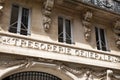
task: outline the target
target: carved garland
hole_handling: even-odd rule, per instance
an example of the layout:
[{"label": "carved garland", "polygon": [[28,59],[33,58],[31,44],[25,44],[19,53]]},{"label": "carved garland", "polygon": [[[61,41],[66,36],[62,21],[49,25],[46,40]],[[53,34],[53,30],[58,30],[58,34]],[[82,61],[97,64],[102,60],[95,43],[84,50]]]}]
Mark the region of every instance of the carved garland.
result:
[{"label": "carved garland", "polygon": [[42,10],[43,14],[43,27],[45,31],[48,31],[50,27],[52,22],[51,17],[52,10],[54,5],[54,0],[46,0],[43,5],[43,12]]},{"label": "carved garland", "polygon": [[115,42],[116,46],[120,49],[120,21],[116,21],[115,25],[114,26],[113,30],[116,35],[116,39]]},{"label": "carved garland", "polygon": [[89,41],[91,36],[91,26],[92,28],[91,20],[93,16],[93,15],[91,11],[87,11],[84,16],[82,23],[83,23],[84,31],[85,40]]}]

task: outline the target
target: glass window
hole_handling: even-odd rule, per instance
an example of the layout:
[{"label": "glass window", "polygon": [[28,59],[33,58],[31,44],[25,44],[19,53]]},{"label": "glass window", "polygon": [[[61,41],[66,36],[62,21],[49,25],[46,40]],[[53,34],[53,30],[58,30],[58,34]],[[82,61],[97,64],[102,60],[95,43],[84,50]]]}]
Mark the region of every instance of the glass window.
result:
[{"label": "glass window", "polygon": [[61,17],[58,17],[58,38],[59,42],[64,42],[70,44],[72,43],[71,28],[71,20]]},{"label": "glass window", "polygon": [[26,8],[20,7],[22,6],[13,5],[12,8],[11,18],[10,23],[9,32],[22,34],[23,35],[29,35],[30,33],[30,10]]},{"label": "glass window", "polygon": [[96,39],[96,43],[98,51],[99,50],[107,51],[107,47],[106,42],[105,33],[104,29],[99,28],[95,27]]}]

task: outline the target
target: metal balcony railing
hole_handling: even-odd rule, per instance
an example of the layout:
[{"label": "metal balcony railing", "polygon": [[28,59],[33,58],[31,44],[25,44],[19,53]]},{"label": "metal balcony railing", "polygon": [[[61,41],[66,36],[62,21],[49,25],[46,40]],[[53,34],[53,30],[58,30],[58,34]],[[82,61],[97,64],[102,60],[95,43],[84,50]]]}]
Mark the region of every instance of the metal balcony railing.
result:
[{"label": "metal balcony railing", "polygon": [[[104,9],[112,11],[118,13],[120,13],[120,0],[83,0],[82,1],[83,2],[84,2],[88,4],[94,5]],[[80,0],[77,1],[81,1],[82,0]]]}]

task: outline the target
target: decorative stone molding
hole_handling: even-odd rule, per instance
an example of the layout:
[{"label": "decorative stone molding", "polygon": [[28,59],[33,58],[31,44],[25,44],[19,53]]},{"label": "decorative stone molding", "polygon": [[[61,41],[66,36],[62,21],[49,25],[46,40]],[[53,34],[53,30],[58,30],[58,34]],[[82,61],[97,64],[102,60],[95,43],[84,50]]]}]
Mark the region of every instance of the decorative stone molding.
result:
[{"label": "decorative stone molding", "polygon": [[96,71],[92,69],[85,67],[87,68],[82,68],[78,69],[80,70],[76,69],[63,65],[61,65],[60,69],[63,70],[64,70],[71,73],[72,74],[76,76],[77,76],[78,80],[95,80],[93,79],[97,80],[95,79],[100,80],[120,80],[120,75],[115,75],[117,74],[113,73],[113,71],[109,69],[108,70],[100,71]]},{"label": "decorative stone molding", "polygon": [[116,39],[115,42],[116,46],[120,49],[120,20],[116,21],[116,22],[114,26],[113,30],[116,35]]},{"label": "decorative stone molding", "polygon": [[77,80],[120,80],[120,77],[118,73],[118,75],[114,74],[112,70],[102,71],[100,73],[100,69],[99,71],[94,70],[94,68],[90,68],[86,66],[87,67],[83,67],[79,66],[81,67],[76,66],[78,67],[68,65],[66,64],[65,66],[63,62],[55,61],[47,59],[39,58],[24,57],[24,58],[19,57],[11,58],[11,56],[9,57],[10,56],[6,57],[7,59],[4,59],[5,57],[0,57],[0,67],[4,67],[4,70],[0,70],[0,79],[7,73],[15,70],[26,69],[30,68],[36,65],[39,65],[46,66],[46,67],[54,69],[59,70],[62,72],[63,72],[67,75],[71,77],[75,77],[72,79]]},{"label": "decorative stone molding", "polygon": [[54,61],[52,60],[40,58],[33,58],[25,57],[21,58],[23,57],[18,57],[8,56],[0,55],[4,57],[0,57],[0,67],[2,68],[6,68],[18,65],[22,64],[26,65],[23,67],[26,68],[33,66],[35,62],[45,62],[49,63]]},{"label": "decorative stone molding", "polygon": [[93,13],[91,11],[87,11],[84,16],[82,23],[83,23],[84,31],[85,40],[89,41],[91,36],[91,26],[92,28],[91,20],[93,16]]},{"label": "decorative stone molding", "polygon": [[114,71],[109,69],[107,71],[100,75],[98,76],[102,76],[100,78],[100,80],[120,80],[120,76],[118,76],[112,72]]},{"label": "decorative stone molding", "polygon": [[92,74],[93,71],[89,68],[84,68],[76,69],[68,67],[64,65],[62,65],[61,69],[71,73],[72,74],[76,76],[77,76],[78,79],[76,80],[94,80],[93,73]]},{"label": "decorative stone molding", "polygon": [[[32,67],[37,64],[38,65],[42,65],[48,67],[57,68],[57,65],[56,64],[48,63],[47,62],[48,61],[50,60],[45,59],[35,58],[31,58],[27,57],[26,59],[20,59],[19,56],[17,60],[17,58],[15,59],[16,58],[13,59],[9,57],[9,59],[4,59],[1,61],[2,58],[0,56],[0,80],[1,80],[3,76],[12,71],[19,70],[27,69]],[[46,61],[45,63],[41,61]],[[1,69],[2,67],[2,71]]]},{"label": "decorative stone molding", "polygon": [[82,72],[84,71],[75,69],[65,66],[66,65],[63,65],[59,68],[62,69],[66,70],[72,73],[77,75],[78,73],[80,75],[84,73]]},{"label": "decorative stone molding", "polygon": [[25,66],[27,64],[21,64],[13,66],[12,66],[2,70],[0,70],[0,80],[2,80],[2,78],[5,74],[15,70],[19,70]]},{"label": "decorative stone molding", "polygon": [[52,22],[51,15],[54,4],[54,0],[45,0],[43,6],[43,12],[42,10],[43,16],[43,26],[45,31],[47,32],[48,31],[50,27]]}]

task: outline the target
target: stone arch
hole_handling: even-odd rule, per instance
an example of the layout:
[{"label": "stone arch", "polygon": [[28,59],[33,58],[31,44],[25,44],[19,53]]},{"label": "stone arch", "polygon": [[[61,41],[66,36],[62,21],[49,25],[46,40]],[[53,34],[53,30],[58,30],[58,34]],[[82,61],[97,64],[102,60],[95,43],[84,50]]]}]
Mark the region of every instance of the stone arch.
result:
[{"label": "stone arch", "polygon": [[2,75],[0,80],[4,80],[5,78],[11,76],[9,75],[13,75],[19,73],[32,71],[37,72],[41,72],[53,75],[61,79],[62,80],[75,80],[71,77],[69,76],[71,75],[67,75],[66,71],[59,69],[59,67],[57,65],[53,64],[54,65],[50,64],[44,63],[46,64],[42,63],[44,64],[34,64],[33,66],[25,68],[26,67],[22,68],[15,68],[14,70],[14,68],[10,70],[7,72],[6,72]]},{"label": "stone arch", "polygon": [[33,71],[28,71],[24,72],[21,72],[14,74],[11,75],[1,80],[62,80],[58,77],[54,76],[54,75],[43,72]]}]

